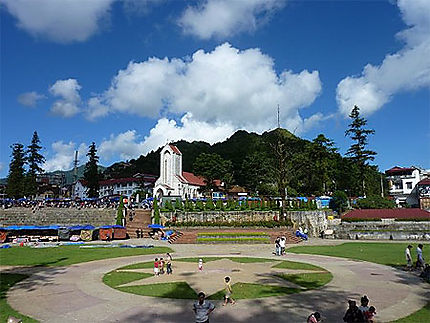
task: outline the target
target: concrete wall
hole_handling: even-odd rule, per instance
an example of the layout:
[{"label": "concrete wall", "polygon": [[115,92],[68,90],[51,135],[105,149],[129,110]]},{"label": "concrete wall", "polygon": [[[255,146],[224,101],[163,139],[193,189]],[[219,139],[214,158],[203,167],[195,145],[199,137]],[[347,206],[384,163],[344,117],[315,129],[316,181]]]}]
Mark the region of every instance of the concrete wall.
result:
[{"label": "concrete wall", "polygon": [[89,224],[96,226],[108,225],[115,224],[116,209],[99,209],[87,208],[83,209],[67,208],[52,208],[48,207],[42,208],[33,212],[31,208],[13,207],[15,208],[4,209],[0,209],[0,226],[19,225],[65,225],[63,226]]},{"label": "concrete wall", "polygon": [[[197,222],[201,223],[208,222],[230,222],[253,221],[269,221],[279,216],[279,211],[212,211],[206,211],[204,212],[172,212],[162,213],[163,219],[171,221],[174,215],[178,223],[183,222]],[[293,224],[297,229],[300,225],[303,229],[307,228],[311,236],[317,236],[323,230],[327,229],[327,222],[326,217],[328,211],[323,211],[318,210],[314,211],[290,211],[286,212],[287,218],[291,220]]]},{"label": "concrete wall", "polygon": [[398,221],[387,222],[379,221],[364,221],[362,222],[353,222],[351,223],[343,222],[337,225],[333,225],[329,222],[329,229],[334,229],[334,238],[343,239],[368,240],[430,240],[430,222],[419,221],[421,222],[406,221],[402,222]]}]

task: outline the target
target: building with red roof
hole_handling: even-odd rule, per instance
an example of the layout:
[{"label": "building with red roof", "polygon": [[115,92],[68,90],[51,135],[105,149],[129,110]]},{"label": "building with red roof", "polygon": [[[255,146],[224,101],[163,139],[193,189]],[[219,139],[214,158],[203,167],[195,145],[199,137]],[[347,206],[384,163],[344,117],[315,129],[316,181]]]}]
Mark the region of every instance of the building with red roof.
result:
[{"label": "building with red roof", "polygon": [[[166,144],[160,152],[160,175],[155,184],[154,191],[154,195],[159,198],[165,196],[179,196],[184,199],[189,198],[198,198],[203,197],[200,189],[206,185],[204,178],[196,175],[190,172],[186,172],[182,170],[182,154],[178,148],[171,144]],[[221,186],[221,181],[216,181],[214,185]]]},{"label": "building with red roof", "polygon": [[389,189],[389,195],[391,196],[398,206],[405,206],[407,205],[417,207],[419,206],[419,199],[417,189],[417,184],[422,180],[429,176],[429,172],[414,166],[410,167],[402,167],[396,166],[384,171],[387,177]]},{"label": "building with red roof", "polygon": [[353,210],[349,212],[342,216],[342,220],[353,219],[357,220],[360,219],[385,219],[410,220],[414,219],[421,220],[430,220],[430,212],[422,209],[416,208],[397,208],[395,209],[359,209]]}]

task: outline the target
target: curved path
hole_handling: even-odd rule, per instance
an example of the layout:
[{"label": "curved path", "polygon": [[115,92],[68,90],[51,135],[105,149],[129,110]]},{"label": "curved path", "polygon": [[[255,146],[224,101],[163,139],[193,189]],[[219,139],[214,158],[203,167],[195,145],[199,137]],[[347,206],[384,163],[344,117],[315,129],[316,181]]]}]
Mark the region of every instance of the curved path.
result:
[{"label": "curved path", "polygon": [[[342,318],[347,306],[346,301],[351,298],[357,300],[366,293],[378,312],[378,321],[385,322],[409,315],[424,306],[430,297],[430,286],[411,274],[389,267],[372,263],[322,256],[289,254],[281,259],[311,263],[331,271],[334,277],[330,283],[319,289],[286,296],[247,300],[239,300],[236,305],[223,307],[216,301],[217,309],[212,313],[211,322],[305,322],[308,314],[316,310],[320,311],[327,322],[342,322]],[[96,261],[64,267],[30,269],[31,277],[14,286],[8,293],[8,302],[15,309],[24,314],[44,322],[193,322],[192,301],[147,297],[120,292],[103,284],[102,278],[105,273],[124,265],[153,259],[155,255],[146,255]],[[260,257],[280,259],[271,255],[271,247],[263,245],[240,246],[174,245],[175,257],[226,255]],[[17,272],[16,268],[9,271]]]}]

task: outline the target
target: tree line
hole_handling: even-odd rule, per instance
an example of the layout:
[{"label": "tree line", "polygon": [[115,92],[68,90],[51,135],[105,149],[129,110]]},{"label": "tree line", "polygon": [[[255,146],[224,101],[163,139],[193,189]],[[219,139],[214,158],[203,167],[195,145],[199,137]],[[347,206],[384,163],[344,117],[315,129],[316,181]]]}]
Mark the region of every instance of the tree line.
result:
[{"label": "tree line", "polygon": [[[352,143],[345,156],[341,155],[332,140],[320,134],[311,141],[298,138],[286,130],[279,128],[259,135],[240,130],[224,142],[212,145],[202,142],[189,143],[182,141],[175,143],[183,154],[183,168],[205,178],[207,191],[216,189],[214,180],[221,180],[225,184],[224,188],[228,189],[234,184],[245,187],[252,195],[285,197],[302,195],[304,196],[332,194],[336,191],[348,196],[379,195],[381,190],[380,184],[383,174],[379,173],[377,166],[369,165],[377,153],[367,148],[370,135],[375,131],[367,128],[367,120],[361,116],[359,108],[355,106],[349,116],[351,121],[344,135],[351,138]],[[39,138],[35,130],[31,143],[24,152],[24,145],[17,143],[12,146],[12,158],[9,171],[7,193],[9,197],[33,196],[37,193],[36,175],[43,173],[42,165],[46,159],[40,153],[41,148]],[[114,164],[106,169],[102,175],[98,170],[99,159],[94,141],[88,148],[88,161],[85,166],[84,179],[88,188],[88,197],[98,197],[99,181],[105,178],[131,177],[136,173],[151,173],[157,175],[159,171],[159,149],[137,159]],[[24,171],[27,164],[28,171]]]}]

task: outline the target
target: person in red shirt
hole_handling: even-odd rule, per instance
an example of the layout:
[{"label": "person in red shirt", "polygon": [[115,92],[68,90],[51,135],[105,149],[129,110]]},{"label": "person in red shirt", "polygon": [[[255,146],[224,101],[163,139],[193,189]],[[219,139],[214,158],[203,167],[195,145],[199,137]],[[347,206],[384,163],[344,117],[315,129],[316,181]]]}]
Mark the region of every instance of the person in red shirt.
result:
[{"label": "person in red shirt", "polygon": [[158,258],[155,258],[154,265],[154,275],[157,276],[159,275],[159,263]]}]

